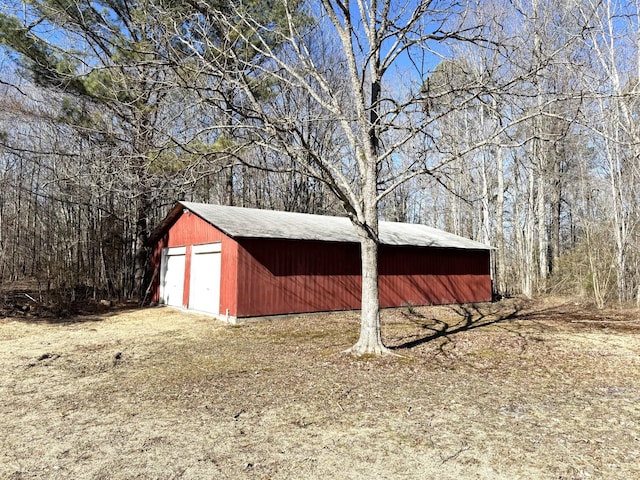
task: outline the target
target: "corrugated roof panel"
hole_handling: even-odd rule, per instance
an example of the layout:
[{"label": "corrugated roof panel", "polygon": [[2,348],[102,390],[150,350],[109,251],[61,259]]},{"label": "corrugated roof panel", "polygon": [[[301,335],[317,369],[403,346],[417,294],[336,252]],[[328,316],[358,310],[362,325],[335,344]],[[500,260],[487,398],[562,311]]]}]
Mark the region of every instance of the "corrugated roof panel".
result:
[{"label": "corrugated roof panel", "polygon": [[[359,239],[350,220],[345,217],[307,214],[187,202],[179,202],[186,208],[232,237],[249,238],[271,238],[358,243]],[[380,222],[379,226],[380,242],[385,245],[412,246],[485,250],[491,248],[481,243],[424,225],[392,222]]]}]

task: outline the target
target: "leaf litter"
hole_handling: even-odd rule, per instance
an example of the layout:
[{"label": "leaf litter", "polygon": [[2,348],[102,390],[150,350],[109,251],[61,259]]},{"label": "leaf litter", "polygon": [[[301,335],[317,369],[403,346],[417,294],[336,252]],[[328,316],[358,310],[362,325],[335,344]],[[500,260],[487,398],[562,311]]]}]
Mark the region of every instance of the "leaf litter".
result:
[{"label": "leaf litter", "polygon": [[8,318],[0,320],[1,399],[0,478],[128,478],[187,479],[213,478],[282,479],[297,478],[478,479],[546,478],[551,479],[624,479],[640,477],[640,331],[639,310],[594,310],[591,306],[556,297],[535,300],[511,299],[492,304],[391,309],[382,311],[384,341],[399,355],[361,360],[341,353],[358,339],[359,312],[299,315],[232,326],[208,317],[166,308],[141,309],[61,323],[32,322]]}]

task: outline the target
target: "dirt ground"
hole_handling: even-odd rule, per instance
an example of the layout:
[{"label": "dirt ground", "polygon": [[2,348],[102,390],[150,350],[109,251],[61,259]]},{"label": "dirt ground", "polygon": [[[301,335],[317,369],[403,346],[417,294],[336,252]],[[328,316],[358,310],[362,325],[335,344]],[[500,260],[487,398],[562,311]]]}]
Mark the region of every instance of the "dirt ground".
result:
[{"label": "dirt ground", "polygon": [[341,353],[357,340],[358,312],[304,315],[234,327],[207,317],[164,308],[120,311],[59,321],[0,317],[0,478],[153,479],[625,479],[640,478],[640,311],[602,311],[563,299],[515,300],[475,306],[398,309],[383,311],[383,337],[399,356],[360,360]]}]

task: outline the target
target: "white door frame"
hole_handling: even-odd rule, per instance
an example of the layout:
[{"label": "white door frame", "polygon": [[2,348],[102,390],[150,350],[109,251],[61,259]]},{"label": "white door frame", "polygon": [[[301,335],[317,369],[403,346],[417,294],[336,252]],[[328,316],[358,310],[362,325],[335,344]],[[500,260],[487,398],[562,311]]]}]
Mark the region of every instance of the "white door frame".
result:
[{"label": "white door frame", "polygon": [[213,243],[198,245],[194,245],[192,248],[192,254],[207,253],[220,253],[222,249],[222,245],[220,241],[215,243]]}]

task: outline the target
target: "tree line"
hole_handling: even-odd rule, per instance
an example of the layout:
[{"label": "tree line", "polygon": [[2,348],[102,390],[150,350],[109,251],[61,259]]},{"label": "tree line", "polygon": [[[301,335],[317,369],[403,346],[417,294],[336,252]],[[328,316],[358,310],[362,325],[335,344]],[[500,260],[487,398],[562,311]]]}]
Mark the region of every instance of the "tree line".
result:
[{"label": "tree line", "polygon": [[[639,2],[618,0],[499,0],[481,1],[323,0],[175,1],[167,0],[42,0],[26,2],[4,0],[0,22],[0,214],[0,282],[35,278],[43,289],[61,289],[74,296],[79,288],[98,296],[144,298],[149,279],[147,237],[177,199],[315,213],[348,215],[360,235],[364,265],[376,270],[378,219],[427,223],[494,246],[494,288],[499,295],[550,293],[582,295],[602,306],[612,302],[640,304],[639,202],[640,198],[640,83]],[[376,284],[363,291],[369,322],[377,322]]]}]

